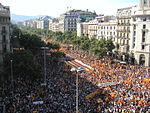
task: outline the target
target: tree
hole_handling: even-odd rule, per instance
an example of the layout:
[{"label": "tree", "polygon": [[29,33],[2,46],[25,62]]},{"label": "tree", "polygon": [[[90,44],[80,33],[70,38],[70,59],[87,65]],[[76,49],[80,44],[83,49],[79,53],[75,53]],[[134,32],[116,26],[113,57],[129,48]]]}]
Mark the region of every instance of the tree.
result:
[{"label": "tree", "polygon": [[99,57],[105,56],[107,52],[111,52],[113,48],[114,50],[115,47],[112,41],[113,40],[99,39],[101,40],[93,39],[91,41],[90,51],[94,53],[96,55],[101,56]]},{"label": "tree", "polygon": [[54,37],[56,41],[61,42],[63,41],[63,36],[62,38],[63,33],[61,31],[57,31],[55,32],[53,37]]},{"label": "tree", "polygon": [[21,32],[21,30],[16,26],[18,25],[13,24],[11,25],[12,31],[11,37],[13,38],[14,37],[19,37],[19,36]]},{"label": "tree", "polygon": [[36,34],[35,34],[27,32],[23,31],[25,32],[22,32],[20,39],[19,37],[20,44],[24,49],[29,50],[34,54],[36,54],[40,51],[41,47],[45,46],[44,40],[43,42]]},{"label": "tree", "polygon": [[107,53],[107,49],[105,48],[97,48],[93,50],[95,55],[99,56],[97,57],[102,57],[106,55]]},{"label": "tree", "polygon": [[39,65],[35,63],[33,53],[32,55],[31,51],[25,50],[16,50],[18,51],[14,51],[14,53],[9,53],[5,55],[4,62],[4,70],[6,71],[4,71],[6,75],[10,75],[11,68],[10,65],[10,60],[13,60],[13,71],[14,75],[16,75],[17,77],[17,75],[25,77],[29,77],[33,78],[39,75],[40,75],[41,71],[41,69]]},{"label": "tree", "polygon": [[90,41],[88,37],[83,36],[79,37],[82,38],[79,40],[81,41],[80,44],[81,42],[80,47],[82,50],[89,50],[90,46]]},{"label": "tree", "polygon": [[52,52],[51,56],[53,59],[62,58],[60,57],[65,57],[65,55],[63,51],[58,51],[56,52]]},{"label": "tree", "polygon": [[59,50],[60,49],[60,45],[56,43],[52,43],[48,42],[47,45],[48,48],[49,46],[49,49],[54,49]]},{"label": "tree", "polygon": [[115,47],[115,45],[114,45],[112,40],[108,39],[110,40],[106,40],[105,46],[109,52],[113,52],[112,51]]},{"label": "tree", "polygon": [[63,38],[63,42],[67,43],[71,43],[76,37],[76,32],[69,31],[65,31],[62,36]]}]

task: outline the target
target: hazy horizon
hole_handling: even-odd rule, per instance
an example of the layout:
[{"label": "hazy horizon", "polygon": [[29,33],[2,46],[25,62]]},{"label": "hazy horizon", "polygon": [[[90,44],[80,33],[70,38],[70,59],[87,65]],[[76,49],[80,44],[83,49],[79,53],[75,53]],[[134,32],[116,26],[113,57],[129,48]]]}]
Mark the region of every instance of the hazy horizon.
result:
[{"label": "hazy horizon", "polygon": [[2,5],[9,6],[10,6],[11,15],[12,14],[22,15],[29,16],[46,15],[48,15],[53,17],[57,17],[61,14],[67,11],[67,10],[74,9],[79,9],[84,10],[88,9],[88,10],[93,12],[94,10],[97,14],[112,15],[116,15],[116,13],[117,9],[121,8],[128,7],[135,5],[138,5],[138,1],[140,0],[105,0],[106,1],[98,0],[88,0],[90,1],[82,0],[83,1],[75,0],[37,0],[39,1],[33,0],[1,0]]}]

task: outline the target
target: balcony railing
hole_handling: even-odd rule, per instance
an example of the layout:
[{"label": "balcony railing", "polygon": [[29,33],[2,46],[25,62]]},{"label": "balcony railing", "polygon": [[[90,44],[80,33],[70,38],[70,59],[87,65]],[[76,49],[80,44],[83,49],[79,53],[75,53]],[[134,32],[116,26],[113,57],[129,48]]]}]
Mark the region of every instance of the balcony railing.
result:
[{"label": "balcony railing", "polygon": [[0,44],[8,44],[8,40],[4,40],[6,41],[0,41]]},{"label": "balcony railing", "polygon": [[10,12],[8,11],[0,11],[0,16],[9,17],[10,17]]}]

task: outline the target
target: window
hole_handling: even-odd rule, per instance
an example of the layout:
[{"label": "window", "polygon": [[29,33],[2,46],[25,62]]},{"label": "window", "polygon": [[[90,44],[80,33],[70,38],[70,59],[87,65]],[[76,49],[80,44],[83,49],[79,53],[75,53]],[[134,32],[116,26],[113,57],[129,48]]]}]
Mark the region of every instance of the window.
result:
[{"label": "window", "polygon": [[129,19],[127,23],[130,24],[130,20]]},{"label": "window", "polygon": [[3,35],[3,40],[4,44],[6,41],[6,37],[7,36]]},{"label": "window", "polygon": [[147,0],[144,0],[144,6],[147,6]]},{"label": "window", "polygon": [[127,39],[126,44],[129,44],[129,40],[128,41]]},{"label": "window", "polygon": [[136,25],[135,26],[134,24],[133,29],[136,30]]},{"label": "window", "polygon": [[134,42],[132,48],[136,47],[135,46],[135,43]]},{"label": "window", "polygon": [[134,23],[136,20],[136,18],[133,18]]},{"label": "window", "polygon": [[125,37],[125,33],[123,33],[123,37]]},{"label": "window", "polygon": [[2,28],[2,33],[5,33],[6,31],[6,27],[4,25]]},{"label": "window", "polygon": [[133,41],[134,43],[136,38],[134,37],[133,37]]},{"label": "window", "polygon": [[148,19],[144,18],[143,21],[146,21]]},{"label": "window", "polygon": [[141,65],[145,65],[145,55],[143,54],[140,55],[139,64]]},{"label": "window", "polygon": [[143,31],[142,38],[142,42],[145,42],[145,31]]},{"label": "window", "polygon": [[125,44],[125,40],[123,40],[123,46]]},{"label": "window", "polygon": [[136,31],[134,31],[133,34],[133,36],[136,36]]},{"label": "window", "polygon": [[146,27],[146,25],[143,25],[143,29],[147,28]]},{"label": "window", "polygon": [[3,52],[5,53],[7,49],[6,48],[6,44],[3,44]]},{"label": "window", "polygon": [[145,45],[142,45],[142,50],[145,49]]}]

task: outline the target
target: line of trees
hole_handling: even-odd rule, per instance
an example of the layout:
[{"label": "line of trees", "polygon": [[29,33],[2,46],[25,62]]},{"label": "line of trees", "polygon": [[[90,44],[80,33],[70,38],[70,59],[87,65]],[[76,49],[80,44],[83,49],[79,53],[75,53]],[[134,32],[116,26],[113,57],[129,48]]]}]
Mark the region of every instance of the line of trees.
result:
[{"label": "line of trees", "polygon": [[[11,38],[12,46],[15,48],[12,52],[5,54],[4,61],[4,75],[8,75],[9,76],[11,72],[11,61],[12,59],[13,70],[13,74],[16,76],[21,76],[33,78],[42,76],[42,70],[43,72],[42,65],[38,63],[37,64],[36,56],[43,53],[41,47],[47,47],[50,49],[54,49],[58,50],[60,49],[60,45],[56,43],[52,43],[50,42],[46,44],[42,39],[41,41],[41,35],[37,34],[35,32],[24,30],[18,28],[17,25],[12,25],[12,33]],[[65,57],[65,54],[61,51],[54,51],[53,53],[52,51],[49,59],[57,61],[55,60],[60,57]]]},{"label": "line of trees", "polygon": [[106,55],[107,55],[108,52],[112,52],[112,51],[115,47],[111,39],[106,40],[105,38],[101,39],[94,39],[96,38],[89,39],[88,37],[82,36],[78,37],[76,32],[68,31],[63,32],[65,33],[59,32],[61,31],[54,32],[50,30],[42,29],[38,29],[26,27],[24,27],[24,29],[29,30],[40,35],[47,37],[47,39],[55,40],[56,41],[60,43],[67,43],[72,44],[76,47],[77,47],[82,50],[84,50],[95,55],[100,56],[98,57],[102,57]]}]

